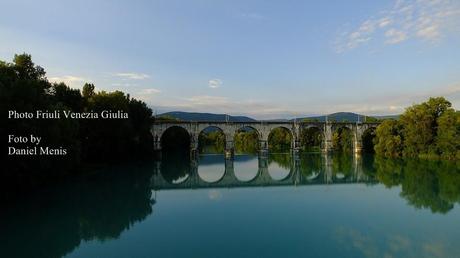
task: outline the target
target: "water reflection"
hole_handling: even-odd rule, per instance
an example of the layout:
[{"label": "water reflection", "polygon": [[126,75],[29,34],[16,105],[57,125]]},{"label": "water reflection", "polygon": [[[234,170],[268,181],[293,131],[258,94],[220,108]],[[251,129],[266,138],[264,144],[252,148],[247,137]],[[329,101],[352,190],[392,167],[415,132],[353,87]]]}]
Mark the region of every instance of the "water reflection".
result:
[{"label": "water reflection", "polygon": [[253,154],[254,155],[236,155],[234,158],[234,170],[235,176],[238,181],[244,182],[248,182],[254,180],[258,175],[259,169],[259,165],[258,156]]},{"label": "water reflection", "polygon": [[[287,154],[277,154],[264,157],[253,155],[238,155],[232,160],[227,160],[221,155],[204,155],[195,160],[186,155],[164,156],[162,161],[110,168],[50,190],[32,195],[3,210],[0,215],[0,256],[5,257],[111,257],[136,256],[182,257],[194,253],[201,257],[217,257],[220,251],[230,256],[295,257],[302,256],[312,250],[317,256],[330,257],[380,257],[386,255],[394,257],[455,257],[460,251],[453,243],[459,238],[460,227],[458,223],[460,196],[460,164],[437,161],[403,160],[382,159],[371,156],[350,156],[313,154],[294,156]],[[256,243],[256,248],[249,248],[246,244],[256,237],[275,244],[265,249]],[[208,253],[204,248],[196,248],[203,239],[219,248]],[[231,249],[214,241],[236,241]],[[293,187],[265,188],[269,186],[297,186],[295,192]],[[177,242],[181,243],[181,248],[173,248]]]},{"label": "water reflection", "polygon": [[193,161],[187,156],[175,157],[171,160],[167,157],[155,167],[152,177],[152,188],[156,190],[173,189],[235,187],[248,187],[286,185],[330,184],[361,183],[372,185],[380,182],[389,188],[396,186],[401,186],[401,197],[405,198],[409,204],[417,208],[427,208],[436,213],[445,213],[452,209],[460,200],[460,165],[452,162],[413,160],[400,160],[379,158],[372,155],[355,156],[346,154],[336,155],[309,154],[297,156],[279,153],[263,157],[255,155],[237,155],[234,159],[226,160],[223,155],[201,155],[198,161]]},{"label": "water reflection", "polygon": [[[182,160],[171,160],[164,159],[155,171],[152,180],[152,187],[157,190],[170,189],[237,187],[245,187],[287,185],[350,183],[365,183],[372,184],[377,182],[375,177],[371,174],[365,174],[369,169],[363,169],[362,156],[308,154],[294,157],[291,153],[279,153],[266,156],[248,155],[238,155],[233,159],[225,159],[223,155],[201,155],[197,161],[191,160],[187,157],[182,157]],[[171,165],[163,165],[165,163],[175,162]],[[181,163],[186,163],[189,165],[177,166]],[[372,166],[372,162],[364,164]]]},{"label": "water reflection", "polygon": [[[9,207],[0,213],[0,257],[61,257],[69,253],[84,241],[106,241],[119,238],[122,232],[130,228],[136,223],[144,220],[152,211],[155,200],[151,190],[150,179],[153,169],[153,164],[146,165],[142,164],[105,169],[96,175],[89,178],[82,178],[77,181],[66,183],[58,187],[29,196],[27,200],[19,200],[14,207]],[[130,173],[125,173],[128,168]]]},{"label": "water reflection", "polygon": [[213,183],[218,181],[223,178],[223,177],[225,173],[225,166],[222,166],[222,160],[224,160],[224,156],[223,154],[221,155],[200,155],[199,160],[198,172],[198,176],[204,181],[209,183]]},{"label": "water reflection", "polygon": [[291,172],[294,168],[295,164],[292,164],[292,155],[289,153],[275,153],[277,154],[273,154],[269,155],[269,160],[268,158],[269,165],[267,169],[270,176],[273,180],[277,181],[287,179],[291,173]]},{"label": "water reflection", "polygon": [[460,172],[459,165],[451,162],[411,160],[396,160],[376,158],[375,163],[376,175],[380,182],[389,187],[401,185],[401,191],[400,195],[407,200],[409,204],[419,208],[428,208],[433,212],[445,213],[453,209],[455,203],[460,203]]}]

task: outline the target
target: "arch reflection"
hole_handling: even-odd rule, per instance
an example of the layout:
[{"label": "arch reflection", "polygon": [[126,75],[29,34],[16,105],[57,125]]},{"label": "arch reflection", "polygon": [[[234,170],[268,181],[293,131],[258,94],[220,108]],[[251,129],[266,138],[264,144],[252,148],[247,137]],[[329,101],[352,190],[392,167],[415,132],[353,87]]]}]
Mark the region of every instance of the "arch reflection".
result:
[{"label": "arch reflection", "polygon": [[209,183],[213,183],[217,182],[223,178],[225,174],[224,158],[224,155],[201,155],[199,158],[198,172],[198,176],[204,181]]},{"label": "arch reflection", "polygon": [[256,155],[237,155],[234,159],[234,170],[235,176],[239,181],[244,182],[249,182],[255,179],[258,175],[259,171],[259,167],[258,156]]}]

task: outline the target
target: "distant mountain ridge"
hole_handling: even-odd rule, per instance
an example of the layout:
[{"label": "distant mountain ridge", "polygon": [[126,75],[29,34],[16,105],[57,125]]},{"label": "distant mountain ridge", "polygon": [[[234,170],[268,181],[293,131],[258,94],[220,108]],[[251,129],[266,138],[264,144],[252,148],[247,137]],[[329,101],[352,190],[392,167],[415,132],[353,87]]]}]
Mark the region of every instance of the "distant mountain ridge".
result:
[{"label": "distant mountain ridge", "polygon": [[[321,122],[325,122],[326,120],[326,116],[328,121],[347,122],[365,122],[367,121],[369,117],[381,120],[379,119],[398,119],[399,115],[376,116],[369,116],[359,114],[351,112],[338,112],[330,114],[326,115],[295,118],[299,121],[306,120],[312,120]],[[289,120],[293,122],[294,119]]]},{"label": "distant mountain ridge", "polygon": [[173,112],[168,112],[158,115],[160,117],[172,117],[180,120],[187,121],[195,121],[199,122],[204,121],[216,121],[223,122],[227,121],[227,116],[229,122],[251,122],[258,121],[254,119],[246,116],[234,116],[223,114],[203,113],[193,112],[189,112],[175,111]]},{"label": "distant mountain ridge", "polygon": [[[275,121],[284,122],[298,120],[296,121],[310,120],[314,121],[325,122],[327,117],[328,121],[347,122],[365,122],[366,116],[355,113],[351,112],[338,112],[327,115],[315,116],[304,117],[300,117],[292,119],[278,119],[262,120],[265,121]],[[202,113],[196,112],[191,112],[175,111],[173,112],[168,112],[158,115],[158,117],[169,117],[184,121],[195,121],[199,122],[204,121],[214,121],[223,122],[227,121],[227,115],[225,114]],[[249,122],[262,121],[245,116],[234,116],[228,115],[228,122]],[[388,115],[386,116],[367,116],[378,119],[398,119],[399,115]]]}]

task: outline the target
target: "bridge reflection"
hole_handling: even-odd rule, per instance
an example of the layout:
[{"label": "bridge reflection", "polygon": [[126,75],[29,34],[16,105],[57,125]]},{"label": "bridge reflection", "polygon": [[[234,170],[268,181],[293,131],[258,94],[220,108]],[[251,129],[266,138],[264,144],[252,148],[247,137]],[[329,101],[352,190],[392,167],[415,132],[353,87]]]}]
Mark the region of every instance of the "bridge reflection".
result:
[{"label": "bridge reflection", "polygon": [[258,155],[239,155],[232,159],[225,159],[220,155],[204,155],[194,159],[183,158],[182,161],[166,159],[156,162],[154,172],[151,179],[151,185],[154,190],[177,189],[217,188],[252,187],[298,185],[333,184],[360,183],[376,183],[375,178],[365,173],[363,162],[363,156],[315,154],[302,155],[282,154],[272,154],[268,156]]}]

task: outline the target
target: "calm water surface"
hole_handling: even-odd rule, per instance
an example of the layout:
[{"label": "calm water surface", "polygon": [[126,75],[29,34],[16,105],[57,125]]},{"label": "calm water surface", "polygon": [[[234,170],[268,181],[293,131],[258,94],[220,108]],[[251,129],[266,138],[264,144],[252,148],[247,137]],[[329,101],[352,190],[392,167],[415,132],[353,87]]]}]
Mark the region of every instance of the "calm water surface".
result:
[{"label": "calm water surface", "polygon": [[460,210],[458,206],[460,199],[460,170],[455,164],[449,163],[407,160],[403,161],[379,159],[372,156],[367,156],[304,154],[296,158],[288,154],[273,154],[266,158],[249,155],[236,155],[233,161],[224,159],[223,155],[202,155],[196,160],[165,155],[162,161],[122,166],[105,169],[93,175],[32,196],[5,211],[1,216],[0,257],[310,257],[460,257]]}]

